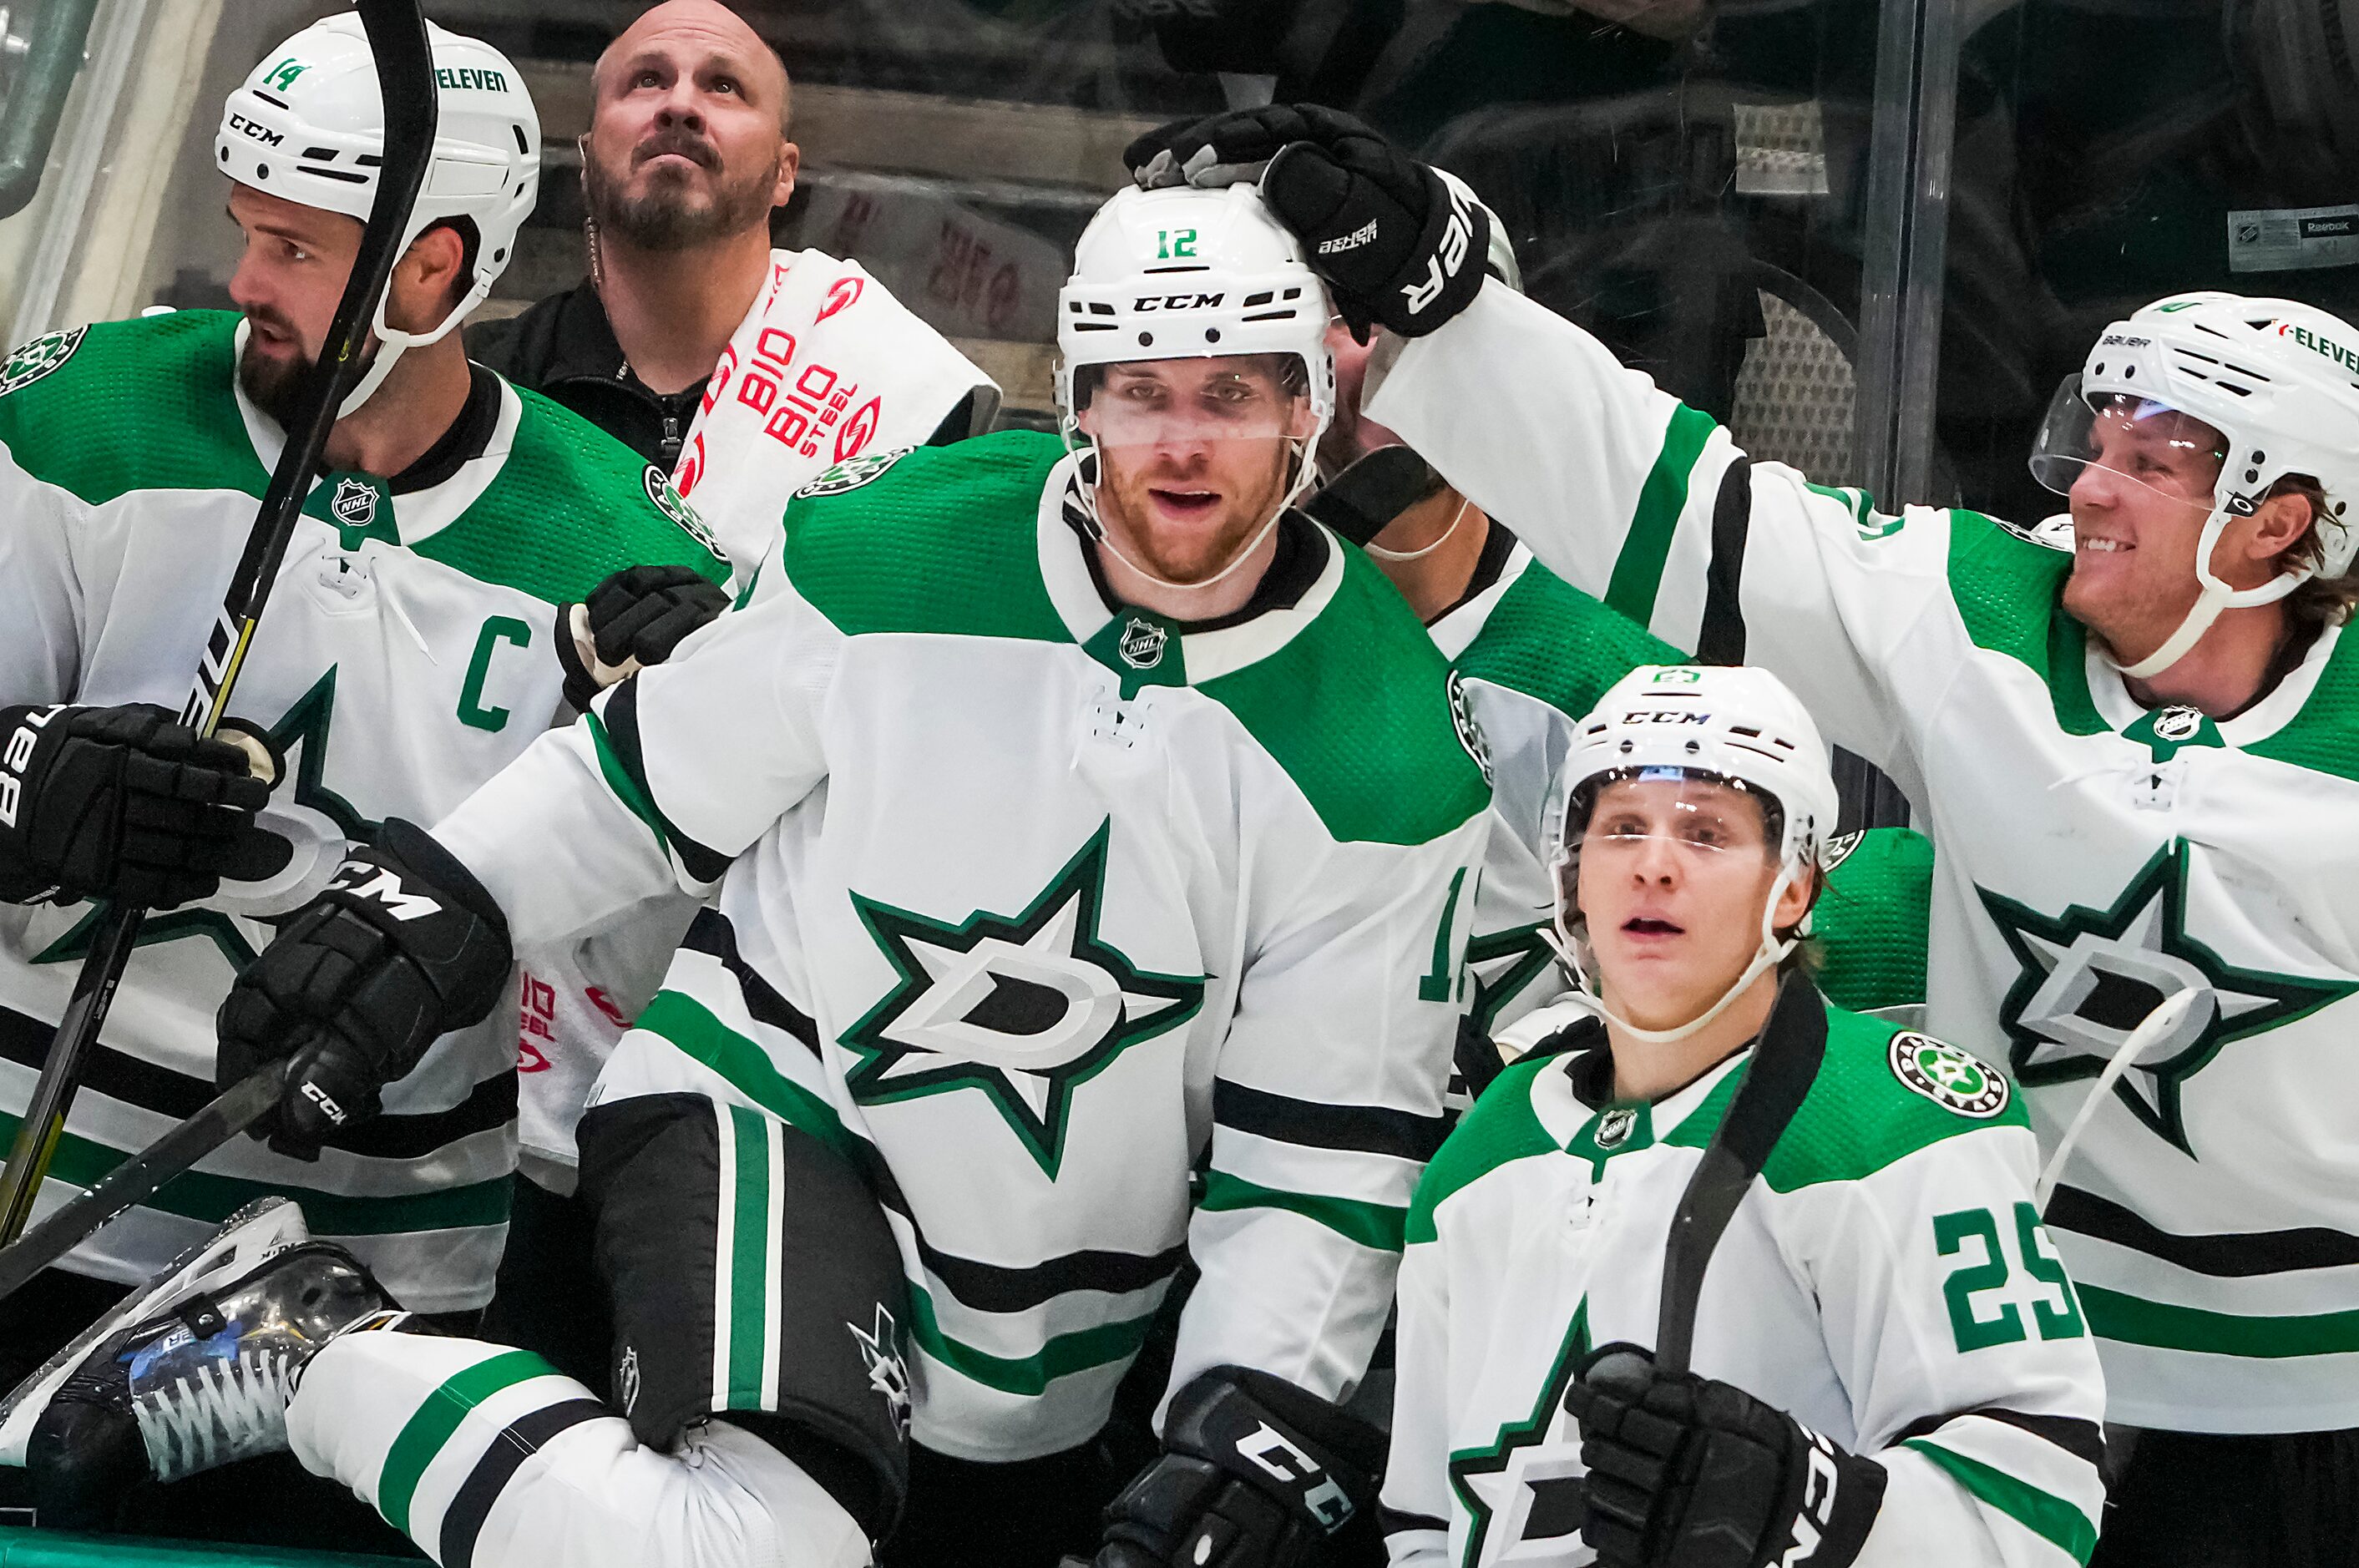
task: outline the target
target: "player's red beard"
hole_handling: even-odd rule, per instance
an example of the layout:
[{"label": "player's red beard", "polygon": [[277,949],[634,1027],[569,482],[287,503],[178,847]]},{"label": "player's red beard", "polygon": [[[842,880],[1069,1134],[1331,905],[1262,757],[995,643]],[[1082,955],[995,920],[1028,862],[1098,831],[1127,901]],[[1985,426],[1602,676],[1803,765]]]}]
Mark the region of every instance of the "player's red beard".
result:
[{"label": "player's red beard", "polygon": [[[595,227],[649,251],[672,253],[739,233],[766,223],[784,154],[775,155],[766,167],[733,180],[723,166],[720,152],[709,139],[682,125],[655,132],[629,152],[626,171],[619,176],[595,158],[584,158],[584,198]],[[631,176],[648,159],[669,153],[690,159],[709,173],[708,194],[699,192],[693,174],[669,164],[654,170],[642,190],[630,191]]]},{"label": "player's red beard", "polygon": [[[1115,547],[1157,576],[1181,585],[1201,582],[1231,565],[1277,512],[1286,494],[1291,464],[1290,443],[1273,438],[1269,442],[1280,454],[1273,463],[1252,469],[1234,462],[1213,465],[1162,458],[1149,449],[1105,453],[1097,500],[1101,518],[1114,536]],[[1149,492],[1167,489],[1212,488],[1221,492],[1206,518],[1180,522],[1159,517]]]},{"label": "player's red beard", "polygon": [[[317,360],[316,354],[295,352],[272,352],[255,337],[250,337],[236,367],[240,387],[249,399],[284,430],[289,430],[303,412],[302,395],[307,378]],[[302,337],[291,321],[266,308],[247,311],[249,322],[256,322],[299,345]],[[364,345],[359,370],[364,376],[380,346],[372,334]]]}]

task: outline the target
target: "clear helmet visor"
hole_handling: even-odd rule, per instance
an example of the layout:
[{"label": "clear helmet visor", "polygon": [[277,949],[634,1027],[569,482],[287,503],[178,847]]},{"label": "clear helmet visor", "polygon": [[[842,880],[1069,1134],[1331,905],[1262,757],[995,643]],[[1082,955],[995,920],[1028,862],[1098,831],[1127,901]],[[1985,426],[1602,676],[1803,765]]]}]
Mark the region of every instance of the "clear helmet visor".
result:
[{"label": "clear helmet visor", "polygon": [[1632,870],[1643,875],[1669,861],[1690,876],[1711,877],[1775,866],[1779,856],[1782,814],[1774,800],[1740,780],[1707,771],[1676,767],[1649,767],[1612,771],[1583,786],[1568,810],[1563,837],[1551,865],[1559,938],[1570,944],[1579,934],[1579,881],[1584,861],[1604,874]]},{"label": "clear helmet visor", "polygon": [[1316,432],[1316,419],[1307,387],[1307,371],[1298,355],[1274,354],[1131,361],[1090,367],[1084,373],[1090,384],[1075,416],[1079,429],[1095,446],[1109,450],[1158,448],[1176,454],[1232,443],[1310,439]]},{"label": "clear helmet visor", "polygon": [[2209,513],[2228,441],[2215,427],[2166,403],[2125,394],[2087,393],[2077,372],[2060,384],[2035,441],[2029,464],[2033,475],[2044,487],[2069,497],[2083,484],[2129,484],[2169,500]]}]

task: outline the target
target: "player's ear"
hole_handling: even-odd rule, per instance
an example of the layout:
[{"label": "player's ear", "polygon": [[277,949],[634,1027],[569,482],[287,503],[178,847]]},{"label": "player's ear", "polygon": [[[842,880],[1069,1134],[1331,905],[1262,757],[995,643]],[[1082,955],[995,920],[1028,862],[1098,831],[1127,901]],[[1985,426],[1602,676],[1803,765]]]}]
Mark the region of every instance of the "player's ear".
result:
[{"label": "player's ear", "polygon": [[438,325],[454,302],[465,262],[465,243],[454,226],[439,223],[420,234],[396,265],[388,288],[386,321],[398,331],[421,332]]},{"label": "player's ear", "polygon": [[2247,550],[2255,565],[2270,567],[2269,575],[2288,569],[2295,563],[2281,559],[2300,545],[2312,525],[2316,511],[2309,496],[2298,490],[2283,490],[2264,499],[2253,518]]},{"label": "player's ear", "polygon": [[1799,924],[1813,906],[1821,887],[1822,874],[1813,866],[1808,873],[1790,881],[1781,890],[1773,911],[1772,927],[1779,932],[1788,932]]}]

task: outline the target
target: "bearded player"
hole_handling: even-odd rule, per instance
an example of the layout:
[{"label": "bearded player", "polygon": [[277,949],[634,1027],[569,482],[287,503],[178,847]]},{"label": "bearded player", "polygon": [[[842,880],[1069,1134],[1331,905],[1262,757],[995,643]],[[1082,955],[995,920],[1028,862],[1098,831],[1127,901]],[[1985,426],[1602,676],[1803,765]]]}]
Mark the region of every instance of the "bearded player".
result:
[{"label": "bearded player", "polygon": [[[2012,1069],[2050,1156],[2109,1061],[2135,1051],[2071,1156],[2047,1211],[2105,1363],[2110,1420],[2136,1429],[2101,1563],[2295,1563],[2358,1534],[2359,1366],[2359,1171],[2339,1124],[2317,1111],[2359,1094],[2343,1042],[2359,1021],[2358,796],[2351,699],[2359,649],[2344,649],[2359,485],[2359,332],[2311,306],[2208,292],[2161,299],[2107,328],[2058,394],[2033,455],[2034,474],[2068,498],[2070,551],[1967,510],[1878,511],[1867,497],[1743,455],[1724,430],[1625,368],[1579,328],[1479,277],[1481,215],[1450,201],[1437,177],[1350,121],[1272,110],[1163,136],[1170,171],[1249,171],[1331,278],[1341,310],[1389,330],[1365,406],[1484,507],[1512,517],[1540,560],[1678,646],[1734,648],[1788,680],[1833,739],[1885,768],[1919,805],[1937,847],[1926,1018],[1939,1033]],[[2136,1029],[2182,991],[2192,1005],[2151,1040]],[[1321,254],[1321,245],[1366,227],[1367,243]]]},{"label": "bearded player", "polygon": [[[225,1039],[266,1058],[318,1030],[382,1043],[388,1075],[525,941],[556,941],[665,888],[718,889],[657,996],[616,1050],[581,1127],[583,1175],[619,1325],[608,1398],[500,1345],[416,1334],[342,1253],[318,1247],[185,1271],[125,1306],[55,1388],[26,1395],[62,1467],[137,1475],[288,1443],[449,1563],[862,1563],[888,1534],[884,1562],[1040,1564],[1072,1552],[1118,1563],[1294,1564],[1372,1504],[1382,1437],[1343,1410],[1386,1323],[1410,1191],[1440,1135],[1451,1039],[1465,1000],[1463,883],[1483,849],[1489,796],[1430,639],[1366,561],[1292,509],[1332,399],[1322,289],[1252,191],[1121,193],[1093,223],[1060,304],[1065,438],[1014,433],[851,463],[799,495],[745,600],[423,834],[368,854],[251,969],[221,1016]],[[1126,1490],[1096,1447],[1120,1381],[1184,1259],[1201,1274],[1182,1312],[1156,1458]],[[364,892],[388,873],[432,911],[392,920]],[[183,1324],[233,1325],[194,1347]]]}]

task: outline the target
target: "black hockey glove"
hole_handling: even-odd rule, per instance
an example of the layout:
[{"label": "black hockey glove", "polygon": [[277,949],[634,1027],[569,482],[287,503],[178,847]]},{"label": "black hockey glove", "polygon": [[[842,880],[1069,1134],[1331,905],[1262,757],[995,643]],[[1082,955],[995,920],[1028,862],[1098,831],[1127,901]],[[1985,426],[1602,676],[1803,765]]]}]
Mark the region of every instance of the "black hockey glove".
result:
[{"label": "black hockey glove", "polygon": [[560,606],[554,644],[565,676],[564,699],[578,711],[586,711],[598,693],[644,667],[661,663],[684,638],[728,609],[731,600],[726,591],[688,567],[676,565],[638,565],[617,572],[601,583],[582,604]]},{"label": "black hockey glove", "polygon": [[1434,331],[1470,304],[1484,281],[1490,218],[1481,206],[1459,195],[1433,169],[1395,148],[1371,127],[1346,114],[1315,105],[1272,105],[1160,128],[1129,144],[1125,156],[1140,185],[1222,185],[1256,178],[1268,209],[1300,241],[1310,265],[1331,286],[1337,309],[1360,342],[1365,342],[1371,321],[1412,338]]},{"label": "black hockey glove", "polygon": [[1564,1402],[1580,1427],[1587,1477],[1587,1516],[1582,1533],[1603,1568],[1765,1568],[1794,1555],[1815,1568],[1843,1568],[1856,1558],[1880,1508],[1887,1475],[1878,1464],[1848,1453],[1734,1385],[1689,1374],[1662,1375],[1647,1350],[1618,1343],[1592,1353]]},{"label": "black hockey glove", "polygon": [[394,818],[384,824],[375,847],[353,849],[323,894],[292,918],[263,953],[239,975],[218,1013],[217,1084],[225,1089],[272,1060],[291,1059],[288,1081],[269,1132],[273,1148],[302,1158],[377,1113],[381,1088],[410,1073],[439,1035],[485,1018],[504,992],[513,959],[506,920],[489,894],[456,858],[415,825]]},{"label": "black hockey glove", "polygon": [[28,705],[0,708],[0,901],[23,902],[51,895],[70,899],[106,896],[140,908],[168,908],[213,895],[223,878],[255,880],[276,875],[291,858],[288,841],[255,825],[255,815],[269,799],[269,781],[250,776],[246,753],[224,740],[201,739],[159,705],[131,704],[115,707]]},{"label": "black hockey glove", "polygon": [[1095,1568],[1286,1568],[1307,1562],[1322,1542],[1373,1505],[1386,1453],[1385,1435],[1331,1403],[1263,1372],[1226,1366],[1195,1377],[1174,1397],[1165,1421],[1164,1454],[1137,1476],[1107,1509],[1108,1527]]}]

